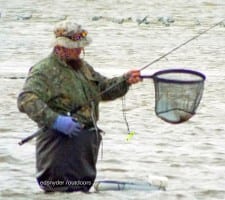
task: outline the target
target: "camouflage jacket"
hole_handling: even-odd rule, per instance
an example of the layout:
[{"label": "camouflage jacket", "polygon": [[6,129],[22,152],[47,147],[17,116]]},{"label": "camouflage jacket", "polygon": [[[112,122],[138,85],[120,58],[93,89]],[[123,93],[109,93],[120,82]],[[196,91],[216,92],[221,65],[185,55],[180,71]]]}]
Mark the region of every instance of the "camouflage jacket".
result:
[{"label": "camouflage jacket", "polygon": [[[75,70],[57,57],[53,52],[52,54],[35,65],[30,70],[22,91],[18,97],[18,107],[21,112],[25,112],[29,117],[37,123],[39,127],[51,127],[54,121],[59,114],[65,115],[76,107],[80,107],[80,109],[72,115],[82,124],[88,124],[92,122],[91,114],[95,116],[96,121],[98,120],[99,114],[98,106],[100,101],[113,100],[126,94],[128,90],[129,86],[124,76],[116,77],[109,79],[101,75],[92,68],[88,63],[82,60],[82,66],[79,70]],[[104,91],[112,85],[116,86],[106,92],[100,93]],[[94,99],[92,106],[89,104]]]}]

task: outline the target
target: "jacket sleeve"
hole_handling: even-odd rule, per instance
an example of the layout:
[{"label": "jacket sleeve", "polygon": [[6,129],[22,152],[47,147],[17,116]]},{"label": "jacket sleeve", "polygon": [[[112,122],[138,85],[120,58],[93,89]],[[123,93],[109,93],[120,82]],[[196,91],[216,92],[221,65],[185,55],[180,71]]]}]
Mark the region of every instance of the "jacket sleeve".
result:
[{"label": "jacket sleeve", "polygon": [[123,76],[119,76],[121,77],[116,77],[109,79],[103,79],[100,83],[100,91],[103,92],[101,96],[103,101],[112,100],[116,99],[117,98],[121,97],[125,95],[129,89],[129,85],[126,81],[126,78]]},{"label": "jacket sleeve", "polygon": [[40,126],[42,126],[51,127],[53,123],[57,116],[57,112],[56,114],[51,108],[50,109],[47,103],[51,100],[51,96],[50,86],[48,83],[48,79],[45,75],[38,72],[32,71],[30,71],[23,88],[23,90],[19,95],[17,99],[17,104],[20,111],[25,113],[34,121]]},{"label": "jacket sleeve", "polygon": [[111,78],[107,78],[94,70],[90,65],[88,65],[91,72],[92,76],[97,83],[101,94],[101,99],[104,101],[113,100],[117,98],[121,97],[125,95],[129,89],[129,86],[131,86],[127,83],[126,78],[124,75],[122,76]]}]

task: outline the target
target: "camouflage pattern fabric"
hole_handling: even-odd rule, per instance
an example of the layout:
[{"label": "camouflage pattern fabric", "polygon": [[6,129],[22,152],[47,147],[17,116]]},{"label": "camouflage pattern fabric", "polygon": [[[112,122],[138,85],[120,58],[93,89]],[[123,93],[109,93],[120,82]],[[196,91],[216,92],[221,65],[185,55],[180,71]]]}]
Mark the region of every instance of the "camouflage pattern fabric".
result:
[{"label": "camouflage pattern fabric", "polygon": [[[104,101],[113,100],[124,95],[128,90],[129,86],[126,82],[124,76],[108,79],[98,73],[86,62],[82,60],[82,67],[77,70],[72,69],[71,67],[61,60],[53,53],[51,55],[34,66],[30,70],[23,89],[18,98],[18,107],[21,112],[24,112],[41,127],[51,127],[58,114],[63,114],[65,115],[77,106],[82,106],[80,110],[73,115],[81,124],[87,124],[92,122],[91,115],[91,108],[90,104],[91,99],[94,99],[94,112],[97,121],[99,116],[98,106],[100,101]],[[107,92],[99,96],[100,92],[115,84],[118,84]]]}]

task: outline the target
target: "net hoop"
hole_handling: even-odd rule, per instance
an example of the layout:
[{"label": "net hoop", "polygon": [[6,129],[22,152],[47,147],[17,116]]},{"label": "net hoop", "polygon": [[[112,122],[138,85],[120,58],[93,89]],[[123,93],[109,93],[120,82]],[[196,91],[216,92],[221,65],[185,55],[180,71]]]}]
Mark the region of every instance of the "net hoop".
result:
[{"label": "net hoop", "polygon": [[[157,72],[152,75],[152,77],[154,81],[158,81],[168,83],[173,83],[186,84],[190,84],[194,83],[192,84],[203,82],[206,78],[207,77],[203,74],[199,72],[191,70],[185,69],[170,69],[166,70],[162,70]],[[185,80],[171,79],[159,77],[159,76],[164,74],[168,74],[170,73],[175,73],[190,74],[198,76],[201,79],[195,80]]]},{"label": "net hoop", "polygon": [[204,80],[206,79],[205,75],[199,72],[187,69],[169,69],[165,70],[159,71],[152,75],[152,79],[154,80],[155,92],[155,112],[158,117],[165,121],[170,123],[175,124],[181,123],[189,120],[196,112],[195,112],[199,104],[202,97],[204,86]]}]

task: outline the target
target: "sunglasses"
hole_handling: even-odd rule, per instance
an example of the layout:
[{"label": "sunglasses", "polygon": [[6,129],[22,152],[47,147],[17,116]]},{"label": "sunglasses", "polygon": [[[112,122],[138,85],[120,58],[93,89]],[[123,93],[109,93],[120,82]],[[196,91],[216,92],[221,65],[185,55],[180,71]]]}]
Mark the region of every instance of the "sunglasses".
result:
[{"label": "sunglasses", "polygon": [[72,36],[68,36],[69,39],[76,41],[80,40],[86,37],[88,33],[87,31],[83,30],[82,32],[73,34]]}]

